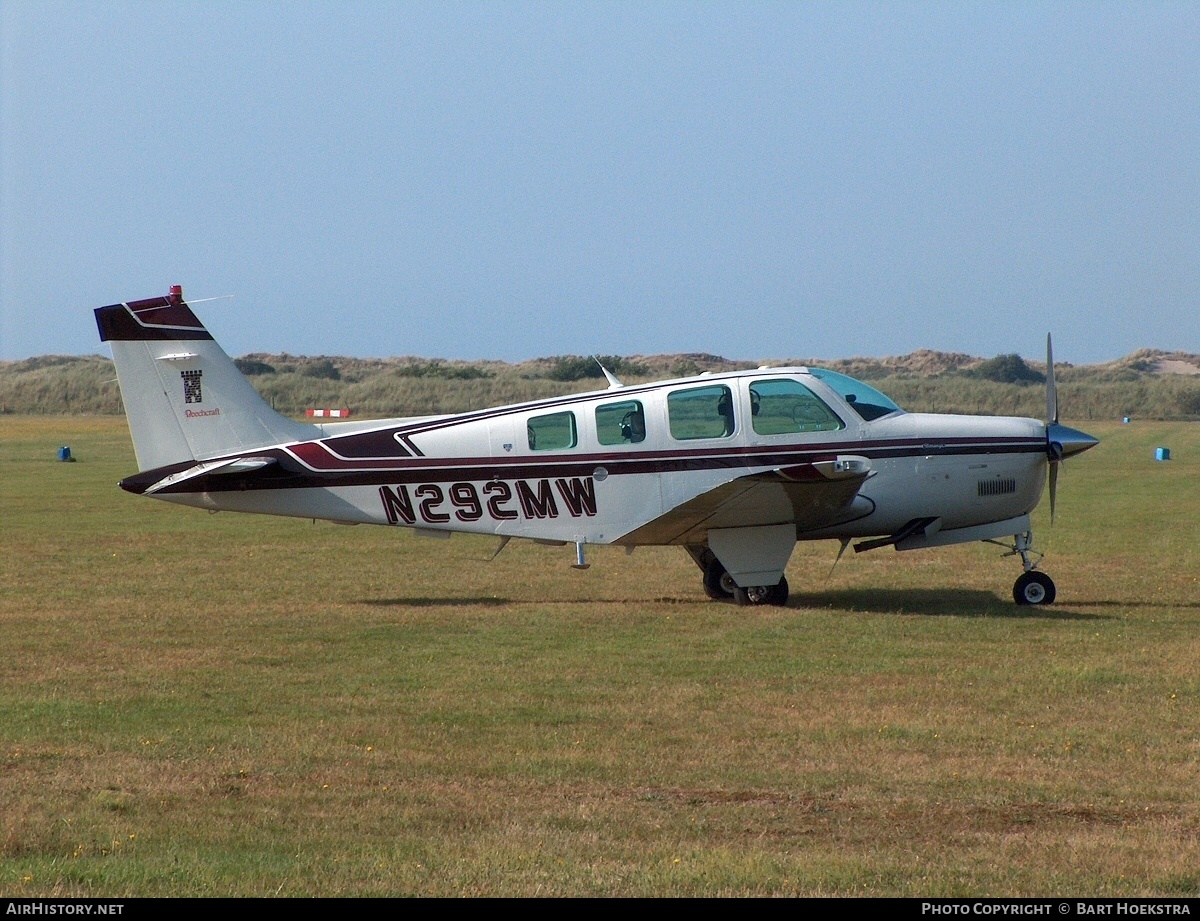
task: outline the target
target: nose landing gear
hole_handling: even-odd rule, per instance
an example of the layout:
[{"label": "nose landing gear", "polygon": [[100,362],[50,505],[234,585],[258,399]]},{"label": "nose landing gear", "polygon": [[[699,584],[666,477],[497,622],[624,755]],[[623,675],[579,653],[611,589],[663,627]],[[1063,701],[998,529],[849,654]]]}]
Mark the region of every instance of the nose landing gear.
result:
[{"label": "nose landing gear", "polygon": [[1022,534],[1015,535],[1013,544],[1007,544],[994,540],[986,541],[1009,549],[1005,556],[1020,555],[1024,571],[1017,579],[1013,588],[1013,599],[1019,605],[1045,605],[1052,604],[1056,597],[1056,590],[1053,580],[1046,574],[1035,568],[1044,555],[1032,548],[1032,531],[1027,531]]}]

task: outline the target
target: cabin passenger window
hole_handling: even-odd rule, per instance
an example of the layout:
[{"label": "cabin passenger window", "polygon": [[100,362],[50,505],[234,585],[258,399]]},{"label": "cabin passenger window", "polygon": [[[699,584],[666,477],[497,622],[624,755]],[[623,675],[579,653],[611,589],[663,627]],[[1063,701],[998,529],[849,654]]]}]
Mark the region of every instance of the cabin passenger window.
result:
[{"label": "cabin passenger window", "polygon": [[673,438],[681,440],[727,437],[733,434],[735,426],[732,398],[729,388],[722,384],[692,389],[675,391],[668,395],[668,411],[670,431]]},{"label": "cabin passenger window", "polygon": [[530,418],[527,423],[528,442],[530,450],[559,450],[573,448],[577,443],[577,433],[574,412],[560,412]]},{"label": "cabin passenger window", "polygon": [[603,445],[626,444],[635,444],[644,441],[646,437],[646,426],[644,409],[640,401],[623,401],[598,406],[595,412],[598,442]]},{"label": "cabin passenger window", "polygon": [[807,432],[833,431],[845,428],[842,420],[809,389],[797,381],[788,379],[754,381],[749,388],[752,413],[752,425],[755,432],[761,435],[789,434]]}]

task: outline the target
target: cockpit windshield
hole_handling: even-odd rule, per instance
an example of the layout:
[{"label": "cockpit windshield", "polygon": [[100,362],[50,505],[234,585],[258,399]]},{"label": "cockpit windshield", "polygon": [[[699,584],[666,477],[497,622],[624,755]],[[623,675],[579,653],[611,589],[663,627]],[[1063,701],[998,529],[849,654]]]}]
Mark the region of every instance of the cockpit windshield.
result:
[{"label": "cockpit windshield", "polygon": [[836,392],[843,397],[864,421],[870,421],[894,413],[903,411],[895,402],[877,390],[862,382],[840,373],[824,369],[811,368],[810,373],[827,384]]}]

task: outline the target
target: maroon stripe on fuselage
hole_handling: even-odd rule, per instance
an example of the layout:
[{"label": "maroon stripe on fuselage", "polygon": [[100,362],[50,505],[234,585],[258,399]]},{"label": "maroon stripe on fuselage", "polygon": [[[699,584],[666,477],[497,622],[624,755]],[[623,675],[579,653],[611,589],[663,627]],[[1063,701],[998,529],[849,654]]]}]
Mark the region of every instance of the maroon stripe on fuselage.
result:
[{"label": "maroon stripe on fuselage", "polygon": [[[429,458],[409,455],[392,437],[402,429],[371,433],[377,436],[369,446],[377,451],[392,448],[394,453],[366,454],[368,444],[362,441],[352,446],[355,453],[346,453],[342,439],[348,436],[290,445],[285,448],[308,466],[317,471],[397,469],[488,464],[503,466],[555,463],[615,463],[633,460],[670,461],[686,458],[702,460],[727,456],[766,458],[773,456],[828,455],[847,453],[876,458],[983,453],[1037,452],[1046,450],[1042,439],[994,437],[945,439],[934,444],[925,439],[825,442],[806,445],[763,445],[741,446],[720,445],[716,447],[649,451],[631,450],[546,455],[544,459],[528,454]],[[752,463],[772,463],[762,458]]]},{"label": "maroon stripe on fuselage", "polygon": [[[401,458],[425,458],[424,452],[411,440],[412,436],[435,430],[526,412],[531,409],[579,402],[579,394],[539,402],[486,410],[440,419],[426,420],[344,435],[334,435],[309,444],[319,444],[330,457],[322,457],[319,449],[305,451],[302,459],[317,469],[333,469],[337,466],[377,468]],[[1031,450],[1045,450],[1045,443],[1042,439],[1007,436],[949,437],[933,441],[927,436],[894,439],[828,441],[804,447],[790,445],[783,450],[819,450],[887,457],[887,451],[911,454],[915,448],[928,454],[970,453],[977,446],[1027,443]],[[779,446],[759,445],[736,447],[722,444],[712,449],[683,449],[689,455],[704,456],[718,454],[780,451]],[[596,459],[628,456],[631,450],[627,449],[589,456]],[[677,456],[681,449],[671,451],[657,452],[638,450],[638,456]],[[510,458],[495,458],[500,463],[519,461],[523,455]],[[438,462],[455,462],[454,458],[437,458]],[[585,460],[585,456],[573,452],[571,456]]]}]

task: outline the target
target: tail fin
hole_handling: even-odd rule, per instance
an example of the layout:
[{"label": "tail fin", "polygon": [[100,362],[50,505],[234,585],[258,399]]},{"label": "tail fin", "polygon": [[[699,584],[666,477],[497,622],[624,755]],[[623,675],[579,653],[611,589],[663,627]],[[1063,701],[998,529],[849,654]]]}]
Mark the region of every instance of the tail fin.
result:
[{"label": "tail fin", "polygon": [[311,439],[319,434],[314,426],[289,420],[273,410],[254,389],[183,300],[181,286],[174,286],[168,296],[102,307],[94,310],[101,339],[110,343],[140,471],[182,462],[205,459],[261,448],[282,442]]}]

